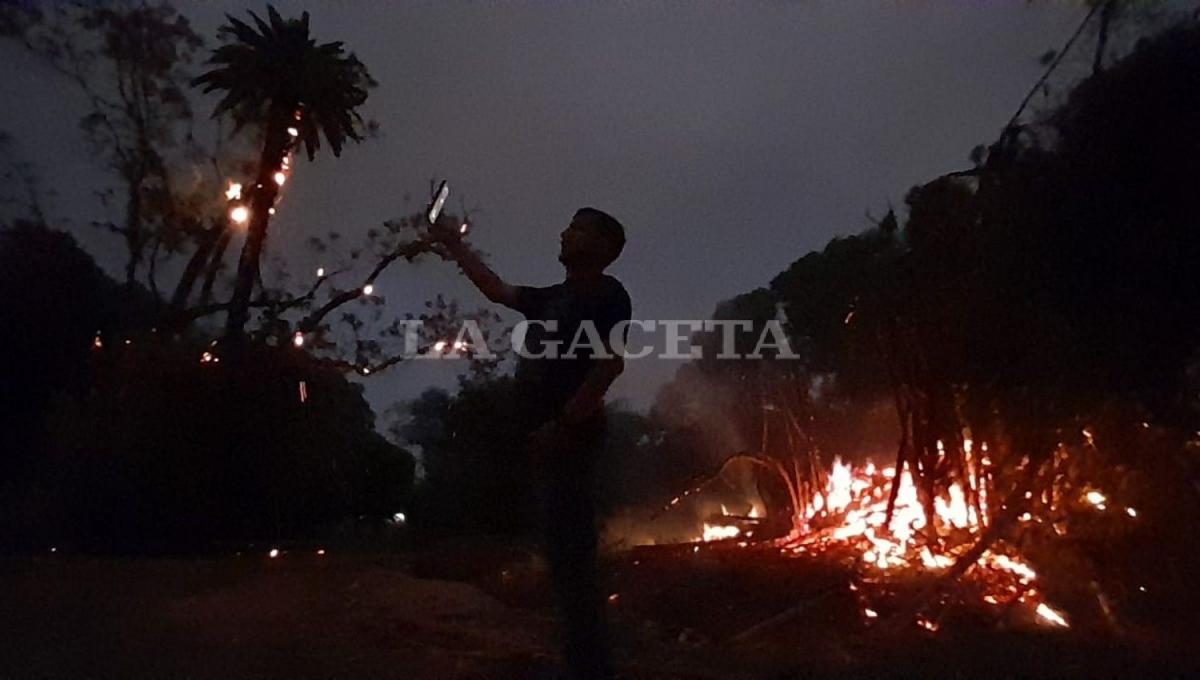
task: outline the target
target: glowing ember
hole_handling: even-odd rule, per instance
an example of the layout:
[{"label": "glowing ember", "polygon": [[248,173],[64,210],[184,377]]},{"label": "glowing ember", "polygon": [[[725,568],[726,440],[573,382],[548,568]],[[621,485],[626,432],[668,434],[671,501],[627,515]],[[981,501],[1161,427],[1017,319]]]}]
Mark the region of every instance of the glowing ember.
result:
[{"label": "glowing ember", "polygon": [[243,186],[242,183],[230,182],[225,192],[225,197],[230,201],[241,199]]},{"label": "glowing ember", "polygon": [[740,533],[740,529],[736,526],[726,525],[715,525],[704,522],[703,529],[703,536],[702,540],[706,542],[711,541],[729,539],[737,537]]},{"label": "glowing ember", "polygon": [[287,130],[288,135],[294,138],[299,136],[299,132],[298,128],[294,127],[288,127]]},{"label": "glowing ember", "polygon": [[1088,492],[1085,496],[1086,501],[1094,506],[1098,509],[1102,510],[1106,509],[1106,504],[1107,498],[1103,493],[1094,490]]},{"label": "glowing ember", "polygon": [[250,212],[248,208],[244,206],[236,206],[229,211],[229,216],[232,221],[237,224],[246,224],[248,221],[250,216]]},{"label": "glowing ember", "polygon": [[1024,583],[1032,582],[1037,576],[1035,572],[1027,565],[1014,559],[1002,554],[993,554],[989,552],[984,555],[981,561],[1000,570],[1006,571],[1015,575]]},{"label": "glowing ember", "polygon": [[1044,603],[1037,604],[1035,612],[1042,620],[1059,627],[1069,627],[1068,623],[1061,613]]},{"label": "glowing ember", "polygon": [[278,557],[280,555],[280,551],[274,548],[269,551],[268,556],[273,559]]},{"label": "glowing ember", "polygon": [[305,339],[303,333],[298,331],[294,334],[292,342],[294,346],[298,348],[302,347],[305,343]]},{"label": "glowing ember", "polygon": [[277,171],[273,177],[274,180],[277,185],[282,186],[286,181],[287,177],[285,173],[281,171]]},{"label": "glowing ember", "polygon": [[373,294],[374,290],[374,286],[372,284],[368,284],[362,287],[362,292],[364,295],[369,296]]},{"label": "glowing ember", "polygon": [[[752,528],[757,525],[756,520],[761,516],[758,508],[754,503],[750,503],[748,512],[743,516],[736,515],[730,512],[725,504],[720,504],[720,517],[725,518],[731,518],[727,521],[720,521],[714,517],[703,523],[702,533],[694,538],[693,542],[706,542],[727,540],[740,537],[748,538],[754,535]],[[748,545],[748,541],[739,541],[739,547],[744,547]],[[671,502],[674,506],[678,499]]]}]

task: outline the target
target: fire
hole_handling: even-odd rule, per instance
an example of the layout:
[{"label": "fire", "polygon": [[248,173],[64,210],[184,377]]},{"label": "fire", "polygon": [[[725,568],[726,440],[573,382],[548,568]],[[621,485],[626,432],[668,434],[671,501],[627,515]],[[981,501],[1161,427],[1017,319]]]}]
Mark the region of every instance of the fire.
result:
[{"label": "fire", "polygon": [[[697,554],[705,542],[712,551],[770,547],[787,557],[816,557],[851,568],[849,589],[854,592],[865,624],[897,611],[894,601],[909,586],[943,597],[922,602],[921,609],[898,608],[912,616],[906,623],[936,634],[943,624],[946,607],[974,606],[986,616],[1019,616],[1017,620],[1055,628],[1071,628],[1070,616],[1053,606],[1041,588],[1043,578],[1020,550],[1030,532],[1066,534],[1068,526],[1059,511],[1111,512],[1125,522],[1139,522],[1141,513],[1120,494],[1095,485],[1038,488],[1029,481],[1010,486],[1008,463],[1020,461],[1015,470],[1046,476],[1027,456],[1018,458],[1003,449],[993,453],[1006,467],[994,470],[987,442],[973,442],[966,431],[962,440],[941,442],[919,464],[937,464],[936,483],[915,472],[910,464],[901,468],[865,461],[859,465],[835,457],[828,469],[807,474],[807,464],[796,461],[794,478],[788,460],[777,466],[789,493],[790,533],[768,542],[752,539],[753,532],[778,525],[757,520],[767,516],[758,499],[719,505],[708,505],[691,549]],[[779,460],[755,454],[733,456],[730,460],[750,457],[769,472]],[[703,488],[703,484],[675,496],[664,509],[676,507]],[[1053,460],[1037,465],[1057,467],[1066,456],[1061,444]],[[1095,440],[1091,430],[1082,430],[1088,446]],[[771,519],[779,519],[778,508],[772,507]]]},{"label": "fire", "polygon": [[[893,467],[877,468],[873,465],[858,469],[835,458],[824,493],[814,496],[809,506],[801,511],[803,530],[794,532],[787,542],[793,549],[812,542],[825,540],[860,543],[862,560],[880,569],[908,566],[914,558],[923,557],[922,562],[927,565],[937,560],[926,547],[923,551],[912,550],[914,537],[926,528],[926,516],[911,474],[906,470],[902,473],[891,521],[886,520],[891,481],[896,475]],[[967,528],[974,514],[968,511],[962,488],[955,486],[948,499],[938,498],[935,503],[938,518],[946,527]],[[840,515],[841,523],[831,525],[829,520]]]},{"label": "fire", "polygon": [[711,541],[729,539],[734,538],[740,535],[740,530],[738,526],[724,525],[714,525],[707,522],[703,524],[703,535],[702,540],[706,542]]},{"label": "fire", "polygon": [[[796,510],[791,534],[774,542],[786,555],[817,554],[829,550],[848,551],[855,556],[859,571],[864,573],[864,583],[878,582],[886,573],[915,570],[942,571],[951,567],[975,543],[988,525],[987,456],[977,458],[970,439],[964,441],[967,464],[966,474],[953,479],[932,498],[932,527],[921,492],[908,468],[898,473],[894,466],[879,466],[870,462],[858,466],[835,458],[821,489]],[[1038,573],[1009,546],[999,542],[981,555],[966,572],[964,577],[981,586],[983,602],[995,605],[1018,603],[1029,608],[1038,620],[1059,627],[1069,627],[1066,617],[1046,603],[1037,587]],[[731,517],[725,523],[716,518],[705,521],[699,541],[727,540],[747,534],[723,505],[721,515]],[[1104,509],[1107,498],[1098,492],[1089,492],[1084,498],[1096,508]],[[930,633],[938,631],[938,623],[922,617],[915,622]],[[863,615],[869,620],[879,615],[863,599]],[[898,482],[890,519],[887,512],[894,481]],[[759,513],[752,505],[750,517]]]},{"label": "fire", "polygon": [[1034,611],[1041,619],[1059,627],[1069,627],[1068,623],[1061,613],[1044,603],[1039,603]]},{"label": "fire", "polygon": [[[720,517],[730,519],[718,522],[711,519],[702,524],[702,534],[694,539],[695,542],[706,542],[727,540],[740,537],[750,538],[755,533],[751,527],[757,526],[757,521],[761,516],[758,506],[753,503],[749,503],[749,508],[745,515],[736,515],[730,512],[727,506],[723,502],[720,506]],[[744,547],[747,543],[743,541],[737,545]]]}]

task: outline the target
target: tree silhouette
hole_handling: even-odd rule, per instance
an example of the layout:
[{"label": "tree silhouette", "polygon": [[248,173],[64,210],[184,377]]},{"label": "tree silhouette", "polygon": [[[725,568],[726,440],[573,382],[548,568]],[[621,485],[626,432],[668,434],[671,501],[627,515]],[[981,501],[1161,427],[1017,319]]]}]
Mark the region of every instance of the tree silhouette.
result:
[{"label": "tree silhouette", "polygon": [[231,16],[221,30],[233,36],[234,41],[215,49],[209,62],[217,67],[193,80],[193,85],[204,86],[204,92],[223,91],[225,95],[212,115],[231,114],[238,128],[251,122],[262,126],[263,139],[255,184],[249,189],[247,238],[240,257],[226,329],[231,336],[242,336],[248,318],[250,297],[260,271],[260,262],[273,206],[283,179],[282,171],[291,150],[302,142],[311,161],[323,138],[337,157],[347,139],[360,140],[363,121],[355,109],[366,101],[368,88],[374,85],[364,65],[352,54],[346,54],[340,41],[318,45],[309,35],[309,16],[306,11],[299,19],[284,20],[273,7],[268,6],[268,22],[251,12],[256,28]]},{"label": "tree silhouette", "polygon": [[156,287],[154,271],[161,255],[178,252],[198,228],[193,211],[182,210],[192,200],[189,173],[179,169],[203,152],[191,132],[193,113],[186,93],[190,64],[204,44],[187,19],[169,5],[144,3],[134,6],[80,3],[56,3],[38,7],[17,2],[0,7],[0,36],[17,42],[68,81],[85,100],[85,114],[78,120],[93,158],[116,174],[120,188],[98,191],[104,205],[115,207],[120,215],[96,220],[93,224],[121,237],[126,250],[125,283],[128,290],[141,278],[153,291]]},{"label": "tree silhouette", "polygon": [[[976,169],[938,177],[909,191],[904,225],[892,214],[861,235],[833,240],[822,252],[806,254],[773,280],[769,288],[741,296],[722,306],[739,310],[733,318],[755,318],[755,310],[779,303],[786,310],[793,347],[799,349],[809,375],[821,378],[823,402],[836,397],[849,402],[821,404],[865,416],[890,403],[898,469],[911,469],[925,507],[953,481],[969,476],[967,441],[990,443],[990,482],[1009,519],[1026,510],[1050,518],[1053,509],[1038,499],[1077,493],[1084,480],[1098,480],[1119,462],[1146,470],[1159,464],[1142,456],[1146,434],[1162,427],[1166,450],[1180,452],[1200,421],[1196,387],[1200,364],[1200,326],[1191,321],[1200,291],[1200,243],[1195,226],[1194,185],[1200,153],[1194,132],[1199,106],[1200,24],[1193,19],[1148,39],[1076,86],[1056,109],[1007,126],[999,141],[974,154]],[[788,367],[762,364],[772,380],[752,377],[753,370],[713,363],[706,382],[691,391],[722,394],[730,404],[715,410],[743,433],[741,448],[726,448],[725,454],[758,449],[751,434],[769,420],[754,389],[783,380]],[[805,438],[768,443],[762,447],[791,456],[804,455]],[[695,373],[681,371],[668,396]],[[840,437],[842,455],[857,450]],[[812,384],[801,370],[800,389]],[[834,420],[822,412],[816,422]]]}]

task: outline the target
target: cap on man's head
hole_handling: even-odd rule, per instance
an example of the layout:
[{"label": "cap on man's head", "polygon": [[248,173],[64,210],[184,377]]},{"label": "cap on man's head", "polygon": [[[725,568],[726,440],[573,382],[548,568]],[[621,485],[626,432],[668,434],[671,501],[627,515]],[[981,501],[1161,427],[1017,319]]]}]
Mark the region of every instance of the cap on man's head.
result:
[{"label": "cap on man's head", "polygon": [[585,217],[609,245],[603,265],[607,266],[617,259],[623,249],[626,240],[623,225],[609,214],[591,207],[584,207],[576,211],[575,217]]}]

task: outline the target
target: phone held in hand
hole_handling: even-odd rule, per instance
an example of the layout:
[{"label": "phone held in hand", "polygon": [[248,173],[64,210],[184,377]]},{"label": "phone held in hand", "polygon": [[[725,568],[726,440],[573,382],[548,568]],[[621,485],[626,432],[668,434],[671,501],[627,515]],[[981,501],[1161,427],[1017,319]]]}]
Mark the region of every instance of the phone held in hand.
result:
[{"label": "phone held in hand", "polygon": [[440,184],[427,210],[427,217],[430,224],[435,224],[442,210],[449,193],[449,189],[447,181],[443,180]]}]

